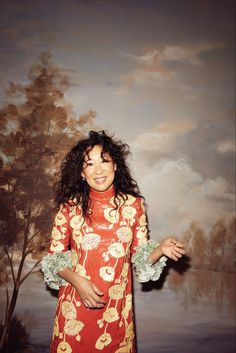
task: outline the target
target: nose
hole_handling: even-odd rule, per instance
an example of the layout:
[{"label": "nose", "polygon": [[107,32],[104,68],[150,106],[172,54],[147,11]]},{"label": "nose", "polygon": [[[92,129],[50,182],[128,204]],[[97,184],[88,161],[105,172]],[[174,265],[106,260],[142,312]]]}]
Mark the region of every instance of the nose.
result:
[{"label": "nose", "polygon": [[99,175],[103,173],[103,169],[101,164],[99,163],[95,165],[95,174],[98,174]]}]

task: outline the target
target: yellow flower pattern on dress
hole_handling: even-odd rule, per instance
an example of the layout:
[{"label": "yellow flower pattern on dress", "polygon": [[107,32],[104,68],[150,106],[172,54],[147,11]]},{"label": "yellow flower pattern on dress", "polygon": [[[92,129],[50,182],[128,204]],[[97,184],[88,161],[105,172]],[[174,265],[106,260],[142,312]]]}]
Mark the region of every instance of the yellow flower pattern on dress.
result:
[{"label": "yellow flower pattern on dress", "polygon": [[137,233],[138,243],[140,245],[144,244],[146,242],[146,238],[147,234],[145,230],[144,232],[142,228],[140,229],[139,229]]},{"label": "yellow flower pattern on dress", "polygon": [[56,315],[55,319],[53,331],[53,338],[55,336],[59,336],[59,325],[58,318]]},{"label": "yellow flower pattern on dress", "polygon": [[63,316],[67,319],[75,319],[76,317],[76,309],[73,303],[72,303],[68,301],[64,301],[62,304],[62,312]]},{"label": "yellow flower pattern on dress", "polygon": [[74,267],[78,264],[79,258],[79,257],[77,253],[73,248],[71,251],[72,265]]},{"label": "yellow flower pattern on dress", "polygon": [[82,234],[80,230],[74,230],[72,231],[73,239],[74,239],[76,244],[79,249],[82,243],[83,238]]},{"label": "yellow flower pattern on dress", "polygon": [[52,240],[50,247],[50,251],[55,252],[60,252],[64,250],[65,248],[63,244],[57,240]]},{"label": "yellow flower pattern on dress", "polygon": [[122,313],[122,317],[126,319],[127,319],[130,311],[132,307],[132,294],[128,294],[126,297],[125,307],[123,308]]},{"label": "yellow flower pattern on dress", "polygon": [[69,335],[72,336],[73,336],[77,335],[77,337],[78,337],[78,333],[83,329],[84,325],[81,321],[73,319],[72,320],[68,320],[65,325],[64,332]]},{"label": "yellow flower pattern on dress", "polygon": [[97,234],[96,234],[90,233],[92,234],[87,234],[83,237],[82,244],[82,249],[85,250],[92,250],[97,248],[100,242],[100,236]]},{"label": "yellow flower pattern on dress", "polygon": [[121,242],[129,242],[133,239],[132,238],[133,233],[131,228],[129,227],[123,226],[119,228],[116,232],[116,233],[118,237]]},{"label": "yellow flower pattern on dress", "polygon": [[122,210],[122,214],[124,218],[129,219],[129,220],[134,218],[136,214],[136,209],[134,207],[130,206],[124,206],[124,208]]},{"label": "yellow flower pattern on dress", "polygon": [[77,264],[76,267],[76,273],[82,277],[89,279],[90,279],[90,276],[87,275],[86,270],[84,266],[80,264]]},{"label": "yellow flower pattern on dress", "polygon": [[65,237],[58,229],[54,228],[52,232],[52,239],[56,241],[57,241],[64,238]]},{"label": "yellow flower pattern on dress", "polygon": [[109,288],[108,293],[110,298],[116,300],[123,298],[123,290],[122,286],[117,284],[118,285],[115,285]]},{"label": "yellow flower pattern on dress", "polygon": [[109,208],[109,207],[104,210],[104,216],[106,220],[113,224],[116,223],[118,223],[119,219],[119,214],[116,209],[115,211],[113,208]]},{"label": "yellow flower pattern on dress", "polygon": [[59,211],[56,216],[55,219],[55,224],[56,226],[60,226],[66,223],[66,218],[62,212],[60,211]]},{"label": "yellow flower pattern on dress", "polygon": [[113,267],[105,266],[106,267],[102,267],[99,269],[99,273],[101,277],[102,277],[104,281],[112,282],[113,280],[115,275],[115,271]]},{"label": "yellow flower pattern on dress", "polygon": [[112,339],[110,334],[109,333],[105,333],[101,335],[98,339],[95,345],[95,348],[99,350],[103,350],[103,348],[107,346],[111,343]]},{"label": "yellow flower pattern on dress", "polygon": [[129,264],[128,263],[124,263],[122,269],[121,276],[123,277],[127,277],[129,268]]},{"label": "yellow flower pattern on dress", "polygon": [[61,342],[60,342],[57,349],[57,353],[72,353],[72,349],[70,345],[69,344],[69,343],[63,341]]},{"label": "yellow flower pattern on dress", "polygon": [[73,216],[71,219],[70,224],[71,228],[76,229],[80,229],[83,223],[83,218],[80,216]]},{"label": "yellow flower pattern on dress", "polygon": [[118,320],[119,319],[119,315],[116,308],[112,307],[108,309],[103,313],[103,319],[108,322],[110,323]]},{"label": "yellow flower pattern on dress", "polygon": [[115,258],[119,258],[124,256],[125,254],[124,248],[122,244],[117,242],[113,243],[108,247],[108,249],[109,253]]},{"label": "yellow flower pattern on dress", "polygon": [[127,205],[132,205],[136,200],[136,198],[135,197],[131,195],[127,195],[128,197],[128,198],[125,203]]}]

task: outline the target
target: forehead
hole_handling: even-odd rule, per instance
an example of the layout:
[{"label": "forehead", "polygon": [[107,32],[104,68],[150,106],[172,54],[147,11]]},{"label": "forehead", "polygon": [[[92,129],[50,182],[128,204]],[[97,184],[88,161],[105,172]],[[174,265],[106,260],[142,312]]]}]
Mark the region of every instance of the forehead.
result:
[{"label": "forehead", "polygon": [[103,151],[103,147],[100,145],[95,145],[94,147],[88,150],[87,151],[85,155],[85,160],[92,159],[99,159],[106,156],[110,156],[108,152]]}]

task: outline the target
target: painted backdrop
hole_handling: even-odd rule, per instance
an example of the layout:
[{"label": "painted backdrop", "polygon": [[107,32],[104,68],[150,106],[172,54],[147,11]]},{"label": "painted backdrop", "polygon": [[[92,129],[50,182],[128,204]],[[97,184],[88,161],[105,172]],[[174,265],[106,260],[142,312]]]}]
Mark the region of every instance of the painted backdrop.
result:
[{"label": "painted backdrop", "polygon": [[[1,119],[0,187],[1,201],[1,252],[0,269],[2,334],[8,327],[12,341],[7,352],[48,352],[56,301],[56,295],[47,290],[38,269],[38,263],[46,248],[53,214],[51,202],[54,182],[57,177],[59,161],[71,145],[91,129],[102,129],[129,143],[132,153],[129,163],[148,205],[150,236],[157,241],[168,235],[173,235],[186,242],[187,256],[177,264],[171,262],[159,282],[140,286],[135,280],[135,299],[138,347],[140,353],[218,353],[233,353],[235,349],[235,210],[234,206],[235,120],[234,116],[235,86],[235,17],[234,1],[206,0],[191,1],[145,0],[118,1],[108,0],[40,0],[2,0],[0,5],[1,71],[0,75]],[[11,327],[4,322],[5,313],[11,320]]]}]

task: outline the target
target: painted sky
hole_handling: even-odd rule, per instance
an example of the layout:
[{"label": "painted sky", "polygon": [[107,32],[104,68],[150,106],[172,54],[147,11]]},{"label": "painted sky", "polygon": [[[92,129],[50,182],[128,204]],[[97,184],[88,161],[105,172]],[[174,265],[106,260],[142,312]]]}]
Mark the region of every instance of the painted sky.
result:
[{"label": "painted sky", "polygon": [[129,142],[133,155],[129,162],[149,206],[150,227],[154,238],[173,233],[181,235],[193,219],[199,222],[207,231],[219,217],[232,215],[234,211],[234,123],[234,50],[234,1],[205,0],[191,1],[146,0],[124,1],[82,1],[70,0],[32,1],[2,0],[0,5],[1,67],[0,84],[0,98],[3,103],[8,102],[4,92],[9,82],[26,82],[28,69],[46,49],[51,52],[54,63],[70,76],[71,85],[65,96],[67,102],[72,104],[76,117],[92,108],[97,112],[96,126],[104,129]]},{"label": "painted sky", "polygon": [[[129,143],[132,151],[130,165],[147,201],[151,233],[152,238],[159,239],[168,234],[181,235],[195,219],[207,232],[220,217],[234,215],[234,183],[235,123],[234,116],[235,94],[235,6],[232,0],[126,0],[49,0],[0,0],[0,100],[3,105],[9,101],[4,92],[10,82],[26,83],[28,71],[44,51],[50,51],[54,63],[69,76],[71,85],[64,98],[73,108],[76,117],[91,109],[96,111],[95,127],[104,129]],[[200,286],[201,307],[191,305],[187,311],[185,293],[172,291],[166,283],[162,291],[141,292],[136,288],[137,323],[141,352],[155,353],[157,344],[160,352],[206,352],[217,352],[223,346],[234,352],[232,340],[235,321],[225,310],[220,311],[204,300]],[[31,338],[37,342],[48,343],[54,310],[55,298],[49,297],[41,278],[38,283],[31,277],[22,292],[17,309],[17,313],[30,307],[33,319]],[[189,288],[194,287],[194,282],[187,282]]]}]

